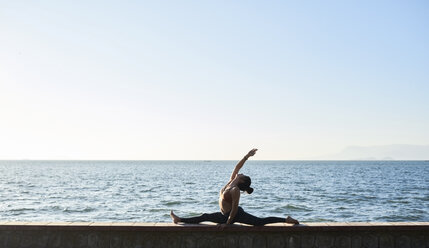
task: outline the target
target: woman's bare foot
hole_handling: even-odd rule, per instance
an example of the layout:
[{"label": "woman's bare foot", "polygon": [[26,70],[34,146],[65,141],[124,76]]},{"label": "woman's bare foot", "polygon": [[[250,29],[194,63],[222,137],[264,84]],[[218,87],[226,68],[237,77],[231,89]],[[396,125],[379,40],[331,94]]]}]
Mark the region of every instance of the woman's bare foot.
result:
[{"label": "woman's bare foot", "polygon": [[173,223],[178,224],[176,223],[180,222],[180,218],[176,215],[174,214],[172,210],[171,209],[170,215],[173,221]]},{"label": "woman's bare foot", "polygon": [[286,223],[295,224],[300,224],[298,223],[300,222],[295,219],[289,216],[286,218]]}]

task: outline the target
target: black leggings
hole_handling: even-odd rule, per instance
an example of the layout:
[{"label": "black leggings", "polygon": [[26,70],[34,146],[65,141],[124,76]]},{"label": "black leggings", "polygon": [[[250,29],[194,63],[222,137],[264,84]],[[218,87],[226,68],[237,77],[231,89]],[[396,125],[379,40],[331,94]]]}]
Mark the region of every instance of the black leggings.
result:
[{"label": "black leggings", "polygon": [[[259,218],[247,213],[240,207],[238,207],[238,211],[232,223],[237,222],[257,226],[262,226],[266,224],[275,223],[285,222],[286,220],[285,218],[271,217],[263,218]],[[188,218],[180,218],[181,222],[194,224],[199,223],[205,221],[209,221],[221,224],[226,223],[229,217],[229,213],[225,214],[225,215],[220,212],[216,212],[218,213],[213,213],[209,214],[205,213],[200,216]]]}]

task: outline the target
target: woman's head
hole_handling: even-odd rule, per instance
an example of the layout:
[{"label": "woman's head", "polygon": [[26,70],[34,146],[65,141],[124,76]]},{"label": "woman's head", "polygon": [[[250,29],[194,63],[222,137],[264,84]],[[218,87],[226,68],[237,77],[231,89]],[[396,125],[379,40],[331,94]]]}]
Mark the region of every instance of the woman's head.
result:
[{"label": "woman's head", "polygon": [[246,176],[242,174],[238,174],[240,175],[236,175],[239,177],[239,181],[237,185],[238,186],[240,190],[245,191],[249,194],[251,194],[253,192],[253,188],[250,187],[251,184],[251,180],[249,176]]}]

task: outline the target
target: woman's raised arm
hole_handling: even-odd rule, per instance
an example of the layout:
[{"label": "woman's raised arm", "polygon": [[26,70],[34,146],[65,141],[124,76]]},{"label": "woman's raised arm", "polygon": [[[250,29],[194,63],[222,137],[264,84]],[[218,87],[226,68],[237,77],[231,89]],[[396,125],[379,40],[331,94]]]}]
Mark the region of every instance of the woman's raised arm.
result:
[{"label": "woman's raised arm", "polygon": [[233,180],[235,178],[239,171],[243,166],[247,159],[252,156],[256,154],[257,149],[253,149],[249,151],[248,154],[243,157],[243,159],[241,159],[235,167],[235,168],[231,175],[230,180]]}]

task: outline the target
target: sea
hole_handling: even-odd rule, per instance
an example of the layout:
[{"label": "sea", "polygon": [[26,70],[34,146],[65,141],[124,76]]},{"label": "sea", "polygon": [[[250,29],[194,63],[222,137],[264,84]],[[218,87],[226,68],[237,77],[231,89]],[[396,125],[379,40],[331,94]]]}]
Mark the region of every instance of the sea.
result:
[{"label": "sea", "polygon": [[[16,160],[14,161],[0,161],[0,221],[49,222],[63,221],[84,222],[171,222],[169,214],[171,209],[180,217],[187,217],[219,211],[218,202],[218,192],[228,182],[230,175],[238,161],[65,161],[44,161]],[[240,205],[246,212],[261,217],[277,216],[282,217],[289,215],[303,222],[429,222],[429,161],[265,161],[249,160],[240,172],[251,177],[254,190],[253,194],[241,193]]]}]

